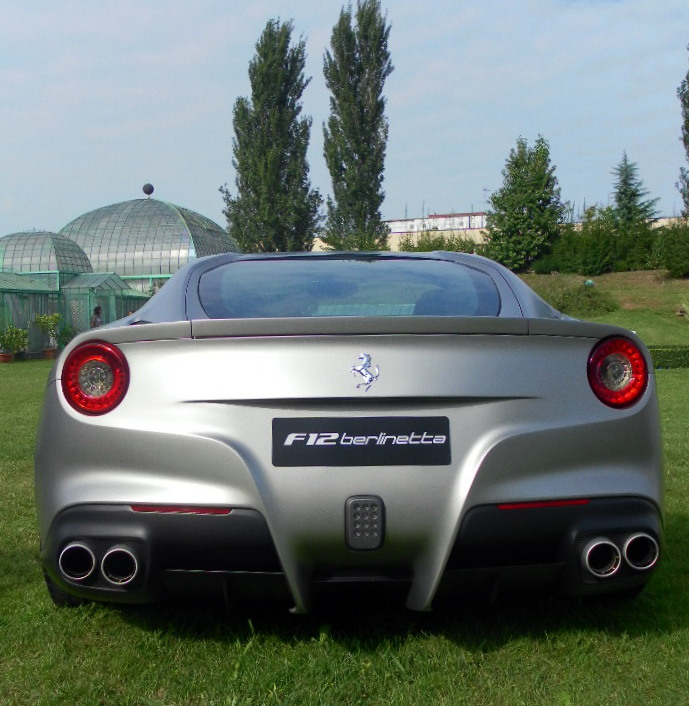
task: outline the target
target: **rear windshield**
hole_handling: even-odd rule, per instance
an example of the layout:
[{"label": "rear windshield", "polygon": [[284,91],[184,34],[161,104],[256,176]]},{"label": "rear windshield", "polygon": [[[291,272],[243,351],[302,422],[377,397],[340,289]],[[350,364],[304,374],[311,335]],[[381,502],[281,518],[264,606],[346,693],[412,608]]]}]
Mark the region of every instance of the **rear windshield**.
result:
[{"label": "rear windshield", "polygon": [[199,284],[200,302],[207,314],[214,319],[241,318],[324,317],[349,316],[367,317],[390,316],[496,316],[500,309],[499,293],[492,279],[486,274],[472,267],[452,262],[429,259],[361,258],[351,259],[316,257],[235,261],[202,274]]}]

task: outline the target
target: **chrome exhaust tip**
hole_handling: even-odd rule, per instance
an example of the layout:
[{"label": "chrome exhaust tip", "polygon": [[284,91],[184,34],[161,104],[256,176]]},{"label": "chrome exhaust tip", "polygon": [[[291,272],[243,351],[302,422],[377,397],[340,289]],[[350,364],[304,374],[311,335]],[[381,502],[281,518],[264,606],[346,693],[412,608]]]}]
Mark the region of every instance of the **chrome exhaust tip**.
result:
[{"label": "chrome exhaust tip", "polygon": [[623,549],[623,553],[625,560],[630,567],[639,571],[645,571],[650,569],[657,563],[660,552],[658,543],[653,537],[646,533],[637,532],[626,539]]},{"label": "chrome exhaust tip", "polygon": [[133,581],[137,574],[139,569],[137,559],[133,552],[124,547],[118,546],[110,548],[103,557],[101,564],[101,571],[105,579],[110,583],[117,586],[124,586]]},{"label": "chrome exhaust tip", "polygon": [[76,582],[84,581],[91,576],[96,566],[96,559],[91,549],[85,544],[78,542],[73,542],[66,546],[59,555],[58,562],[58,566],[63,576],[71,581]]},{"label": "chrome exhaust tip", "polygon": [[622,562],[622,555],[617,545],[607,538],[599,537],[588,542],[583,551],[582,556],[582,562],[585,569],[591,574],[597,578],[609,578],[616,574],[620,567]]}]

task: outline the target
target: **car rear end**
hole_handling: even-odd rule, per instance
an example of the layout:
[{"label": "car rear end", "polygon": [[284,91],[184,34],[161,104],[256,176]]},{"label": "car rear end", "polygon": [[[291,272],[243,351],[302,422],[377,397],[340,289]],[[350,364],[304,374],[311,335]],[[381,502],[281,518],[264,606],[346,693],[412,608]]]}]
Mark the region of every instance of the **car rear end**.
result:
[{"label": "car rear end", "polygon": [[466,587],[490,590],[501,584],[543,585],[574,594],[635,590],[643,586],[657,565],[662,543],[659,425],[653,371],[647,351],[633,334],[612,327],[546,318],[507,316],[319,316],[270,318],[205,318],[110,328],[82,335],[60,356],[49,382],[36,456],[41,552],[50,582],[73,595],[98,600],[147,602],[167,592],[207,586],[219,591],[270,589],[288,596],[298,611],[310,610],[321,587],[374,583],[402,586],[410,609],[428,610],[439,591],[459,596]]}]

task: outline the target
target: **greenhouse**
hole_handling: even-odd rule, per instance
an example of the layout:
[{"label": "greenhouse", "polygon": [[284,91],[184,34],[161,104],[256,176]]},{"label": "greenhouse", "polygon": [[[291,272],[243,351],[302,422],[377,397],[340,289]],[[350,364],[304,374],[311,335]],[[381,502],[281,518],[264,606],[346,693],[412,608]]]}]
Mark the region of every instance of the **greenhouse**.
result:
[{"label": "greenhouse", "polygon": [[238,251],[238,246],[225,230],[209,219],[188,209],[150,198],[128,201],[97,209],[79,217],[61,229],[60,235],[67,237],[83,249],[95,272],[115,272],[133,288],[152,293],[182,266],[189,261],[203,256]]},{"label": "greenhouse", "polygon": [[191,210],[150,198],[153,188],[148,184],[144,189],[149,198],[132,200],[96,209],[73,220],[57,233],[46,231],[30,231],[0,236],[0,335],[9,326],[29,332],[28,352],[37,354],[46,343],[46,335],[37,324],[37,316],[58,314],[60,339],[63,344],[74,333],[88,329],[91,315],[96,306],[101,307],[103,322],[108,323],[135,311],[181,267],[190,261],[202,256],[240,250],[232,237],[213,221]]}]

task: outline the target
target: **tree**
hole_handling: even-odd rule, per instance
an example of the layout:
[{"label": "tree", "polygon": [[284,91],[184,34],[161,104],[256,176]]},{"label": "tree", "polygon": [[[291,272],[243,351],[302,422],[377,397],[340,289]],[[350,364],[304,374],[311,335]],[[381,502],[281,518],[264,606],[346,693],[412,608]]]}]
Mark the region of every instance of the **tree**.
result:
[{"label": "tree", "polygon": [[342,9],[331,36],[331,50],[325,53],[323,67],[326,84],[331,93],[329,118],[324,128],[324,155],[331,178],[333,197],[327,199],[327,216],[323,241],[330,247],[343,250],[362,250],[383,249],[387,247],[388,228],[382,221],[380,209],[384,196],[382,187],[388,127],[383,90],[386,79],[393,70],[388,49],[390,26],[386,24],[378,0],[360,0],[357,4],[354,26],[351,5]]},{"label": "tree", "polygon": [[630,162],[625,151],[619,164],[613,169],[614,181],[614,201],[613,212],[615,223],[615,254],[616,260],[615,269],[620,270],[645,269],[647,265],[655,237],[652,223],[657,218],[656,209],[657,199],[645,199],[649,192],[643,186],[636,163]]},{"label": "tree", "polygon": [[243,250],[249,252],[266,252],[311,250],[320,219],[319,210],[322,200],[319,192],[310,188],[309,169],[306,157],[310,134],[311,119],[301,116],[301,97],[310,80],[304,77],[305,45],[303,39],[291,47],[292,23],[270,20],[256,45],[256,53],[249,66],[251,98],[239,97],[234,105],[233,124],[235,135],[233,142],[233,165],[236,170],[237,195],[233,197],[226,186],[221,188],[226,206],[224,212],[228,222],[228,229]]},{"label": "tree", "polygon": [[630,162],[625,151],[619,164],[613,169],[614,181],[614,210],[617,222],[620,228],[636,225],[643,222],[653,221],[657,217],[655,205],[659,199],[643,199],[650,192],[644,188],[641,180],[638,175],[638,168],[636,163]]},{"label": "tree", "polygon": [[[683,144],[687,160],[689,163],[689,70],[677,90],[677,94],[681,104],[682,118],[681,140]],[[681,166],[679,181],[675,184],[680,192],[683,202],[682,217],[689,219],[689,170]],[[689,44],[687,48],[689,51]]]},{"label": "tree", "polygon": [[487,214],[488,239],[486,249],[487,254],[514,271],[523,271],[537,258],[548,251],[557,238],[567,212],[567,205],[561,202],[558,181],[555,175],[555,167],[550,164],[549,144],[540,134],[533,147],[529,148],[527,140],[521,136],[517,141],[516,148],[512,149],[503,170],[503,186],[490,196],[490,208]]}]

